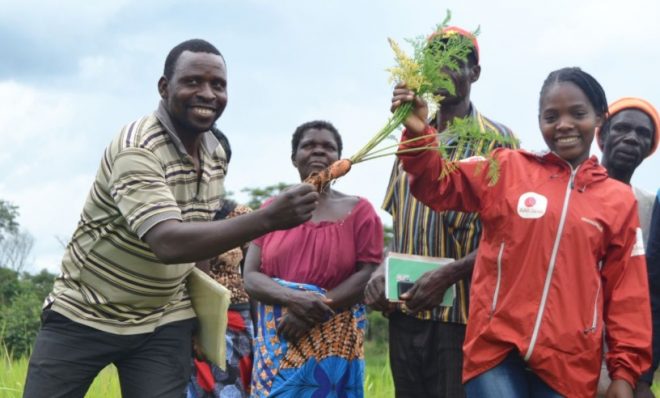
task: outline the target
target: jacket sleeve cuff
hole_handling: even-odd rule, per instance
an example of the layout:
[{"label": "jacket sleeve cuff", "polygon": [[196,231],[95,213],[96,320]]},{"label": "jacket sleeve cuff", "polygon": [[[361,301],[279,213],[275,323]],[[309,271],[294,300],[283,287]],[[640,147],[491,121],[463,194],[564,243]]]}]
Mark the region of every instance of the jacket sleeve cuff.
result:
[{"label": "jacket sleeve cuff", "polygon": [[617,380],[623,380],[629,383],[632,388],[636,388],[637,380],[637,375],[624,368],[617,368],[610,376],[612,381]]},{"label": "jacket sleeve cuff", "polygon": [[[436,130],[429,125],[427,125],[421,135],[417,136],[410,135],[407,129],[404,129],[401,139],[402,143],[399,148],[400,150],[405,149],[425,146],[430,145],[436,142]],[[417,139],[411,142],[405,143],[403,142],[417,138]]]}]

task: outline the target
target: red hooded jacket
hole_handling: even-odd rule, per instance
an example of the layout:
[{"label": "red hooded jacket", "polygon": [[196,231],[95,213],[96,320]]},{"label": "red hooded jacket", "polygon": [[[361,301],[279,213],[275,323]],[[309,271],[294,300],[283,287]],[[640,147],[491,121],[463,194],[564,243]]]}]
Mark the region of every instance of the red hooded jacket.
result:
[{"label": "red hooded jacket", "polygon": [[[553,153],[539,155],[519,150],[497,149],[491,154],[499,165],[499,180],[493,185],[488,177],[488,163],[481,158],[470,158],[457,162],[457,170],[440,179],[443,161],[436,151],[418,151],[399,155],[405,169],[410,175],[410,186],[414,196],[436,211],[453,210],[480,213],[483,231],[472,279],[469,314],[464,350],[463,380],[467,381],[500,363],[512,350],[516,350],[538,376],[557,392],[570,397],[594,397],[601,368],[603,326],[610,349],[606,359],[611,379],[622,379],[635,386],[638,376],[651,365],[651,324],[647,275],[636,201],[629,186],[610,178],[594,156],[575,169]],[[402,145],[400,149],[437,144],[433,128],[428,127],[429,138]],[[410,139],[405,132],[402,140]]]}]

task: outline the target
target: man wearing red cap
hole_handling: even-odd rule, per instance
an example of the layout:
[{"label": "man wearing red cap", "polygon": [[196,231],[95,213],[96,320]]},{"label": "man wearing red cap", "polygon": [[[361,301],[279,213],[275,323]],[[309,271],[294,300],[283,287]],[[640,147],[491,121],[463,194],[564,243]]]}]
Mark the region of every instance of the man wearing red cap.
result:
[{"label": "man wearing red cap", "polygon": [[[660,133],[660,118],[656,109],[647,101],[638,98],[624,97],[609,105],[609,116],[597,138],[598,144],[603,153],[602,164],[607,170],[610,177],[629,185],[634,172],[644,159],[650,156],[657,149]],[[655,199],[655,195],[642,190],[636,187],[632,188],[638,203],[639,216],[645,250],[646,249],[652,215],[652,210]],[[657,367],[658,357],[653,357],[655,366],[646,373],[641,376],[637,386],[635,396],[639,398],[653,397],[650,388],[653,378],[653,373]],[[599,383],[599,396],[605,392],[610,381],[605,367]],[[654,346],[659,345],[660,330],[654,330]],[[647,261],[650,276],[654,263]],[[660,309],[656,304],[651,312],[656,312]],[[657,289],[650,283],[651,292]]]},{"label": "man wearing red cap", "polygon": [[[394,238],[390,249],[394,252],[435,257],[453,258],[457,260],[443,268],[424,274],[408,292],[402,295],[405,305],[394,307],[384,299],[384,266],[380,267],[371,278],[365,293],[366,301],[375,308],[389,313],[389,337],[390,361],[397,397],[464,397],[462,382],[462,346],[464,342],[470,279],[481,232],[481,224],[477,214],[450,211],[434,212],[413,197],[409,190],[408,177],[397,160],[394,166],[382,207],[393,216]],[[428,40],[445,40],[451,35],[458,34],[469,38],[473,44],[473,50],[458,71],[444,71],[450,75],[455,86],[455,93],[440,92],[444,99],[435,119],[431,123],[440,134],[440,139],[446,139],[443,134],[449,122],[456,118],[472,117],[484,131],[490,130],[507,137],[513,136],[510,129],[481,115],[470,101],[471,85],[479,79],[481,70],[478,44],[474,35],[458,27],[448,27]],[[446,290],[455,284],[456,295],[452,307],[440,306]],[[473,156],[473,148],[467,148],[459,153],[450,150],[448,155],[453,161]],[[493,149],[496,144],[484,141],[483,148]]]}]

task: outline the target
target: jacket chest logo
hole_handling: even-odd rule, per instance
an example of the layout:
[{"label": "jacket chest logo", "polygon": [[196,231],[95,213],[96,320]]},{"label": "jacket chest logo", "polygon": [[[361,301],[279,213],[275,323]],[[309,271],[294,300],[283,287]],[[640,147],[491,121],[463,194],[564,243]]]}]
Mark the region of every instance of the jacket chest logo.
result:
[{"label": "jacket chest logo", "polygon": [[545,196],[532,192],[528,192],[521,195],[518,201],[517,210],[518,215],[522,218],[529,219],[534,219],[542,217],[546,213],[547,207],[547,199]]}]

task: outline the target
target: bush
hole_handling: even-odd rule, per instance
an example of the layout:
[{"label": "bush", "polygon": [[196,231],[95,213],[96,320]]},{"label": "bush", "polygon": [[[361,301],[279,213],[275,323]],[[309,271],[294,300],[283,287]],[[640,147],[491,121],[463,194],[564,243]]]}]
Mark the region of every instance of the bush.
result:
[{"label": "bush", "polygon": [[21,290],[21,285],[19,279],[19,275],[17,272],[7,268],[0,267],[0,308],[11,304],[15,296],[19,294]]},{"label": "bush", "polygon": [[0,267],[0,347],[4,347],[13,358],[20,358],[29,355],[40,326],[40,319],[42,304],[45,297],[52,288],[55,275],[51,274],[45,270],[35,276],[25,273],[21,275],[12,270]]},{"label": "bush", "polygon": [[0,313],[0,320],[2,327],[2,335],[3,342],[7,350],[13,358],[18,358],[29,355],[40,325],[40,317],[42,300],[37,295],[32,292],[24,292],[16,296],[11,306],[5,306]]},{"label": "bush", "polygon": [[389,327],[388,320],[383,316],[381,312],[368,310],[367,318],[368,320],[366,335],[366,340],[371,341],[378,344],[387,344],[388,340],[388,334]]}]

